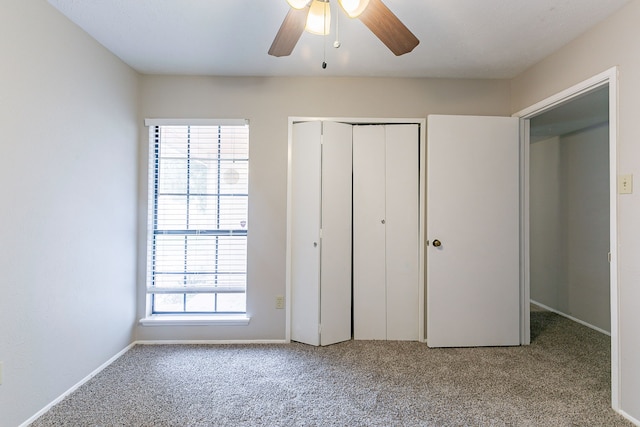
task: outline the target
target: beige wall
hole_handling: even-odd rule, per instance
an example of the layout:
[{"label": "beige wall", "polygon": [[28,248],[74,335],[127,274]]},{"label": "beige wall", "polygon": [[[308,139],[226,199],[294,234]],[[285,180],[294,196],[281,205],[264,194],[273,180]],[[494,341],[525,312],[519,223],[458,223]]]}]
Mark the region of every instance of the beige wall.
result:
[{"label": "beige wall", "polygon": [[137,74],[56,11],[43,0],[3,0],[0,6],[0,224],[0,360],[3,364],[3,376],[0,388],[0,426],[16,426],[36,413],[132,342],[135,304],[135,280],[137,149]]},{"label": "beige wall", "polygon": [[[138,326],[136,339],[285,339],[285,310],[275,310],[274,296],[285,294],[286,211],[288,116],[395,118],[423,118],[432,113],[453,114],[505,115],[509,113],[509,82],[496,80],[473,81],[467,80],[346,78],[245,78],[144,76],[142,80],[141,109],[143,118],[246,118],[250,120],[250,182],[248,272],[248,312],[252,318],[249,326],[185,327]],[[140,239],[144,241],[146,214],[146,154],[140,158],[140,207],[139,226],[142,232]],[[144,251],[139,251],[139,282],[144,283]],[[140,152],[145,154],[149,143],[144,130],[140,136]],[[140,286],[138,313],[141,318],[144,314],[144,295]]]},{"label": "beige wall", "polygon": [[[640,38],[640,0],[633,0],[613,16],[514,79],[512,83],[512,112],[518,111],[562,90],[614,66],[619,66],[618,121],[618,173],[640,176],[640,128],[637,124],[640,113],[640,50],[637,45]],[[640,420],[640,335],[640,244],[640,193],[637,186],[634,194],[618,196],[618,251],[620,346],[620,362],[621,409],[636,419]]]},{"label": "beige wall", "polygon": [[565,190],[566,203],[567,269],[567,314],[606,331],[610,331],[609,265],[608,261],[609,243],[609,146],[608,142],[609,128],[606,124],[601,126],[572,133],[561,138],[564,154],[565,169],[563,174],[566,185]]},{"label": "beige wall", "polygon": [[561,185],[562,169],[562,161],[560,141],[560,137],[554,137],[532,143],[530,147],[530,282],[530,297],[534,301],[565,313],[567,309],[567,281],[566,238],[565,234],[567,217],[564,208],[563,189]]},{"label": "beige wall", "polygon": [[531,299],[603,330],[610,331],[609,265],[607,258],[609,247],[609,172],[608,139],[609,127],[603,124],[566,135],[532,143],[530,149],[530,213]]}]

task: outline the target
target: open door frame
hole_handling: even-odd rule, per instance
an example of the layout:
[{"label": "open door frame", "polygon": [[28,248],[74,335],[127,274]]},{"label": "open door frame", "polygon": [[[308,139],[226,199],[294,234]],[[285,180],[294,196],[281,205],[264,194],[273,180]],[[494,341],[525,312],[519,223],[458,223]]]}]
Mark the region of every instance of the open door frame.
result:
[{"label": "open door frame", "polygon": [[617,237],[617,163],[617,128],[618,68],[614,67],[605,71],[518,112],[512,115],[521,119],[521,150],[520,163],[521,177],[520,181],[521,191],[521,238],[521,344],[526,345],[530,344],[530,253],[529,214],[530,158],[529,123],[530,119],[579,96],[605,86],[609,86],[609,177],[610,199],[610,283],[611,327],[611,400],[612,408],[619,412],[620,383],[619,362],[619,326],[618,322],[619,300],[617,254],[618,250]]}]

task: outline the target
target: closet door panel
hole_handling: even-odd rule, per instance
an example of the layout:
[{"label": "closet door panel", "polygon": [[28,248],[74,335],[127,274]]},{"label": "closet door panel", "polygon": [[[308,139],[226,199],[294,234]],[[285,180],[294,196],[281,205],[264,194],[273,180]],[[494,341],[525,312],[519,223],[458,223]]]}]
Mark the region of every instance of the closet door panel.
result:
[{"label": "closet door panel", "polygon": [[354,302],[353,306],[354,332],[354,339],[386,339],[385,228],[385,134],[384,126],[354,126],[353,131],[353,237],[353,290]]},{"label": "closet door panel", "polygon": [[321,122],[308,122],[293,124],[292,156],[291,249],[291,340],[313,345],[319,345],[320,299],[320,249],[321,179]]},{"label": "closet door panel", "polygon": [[352,125],[332,122],[323,122],[322,165],[322,209],[321,266],[320,275],[321,279],[320,298],[321,345],[327,345],[351,339],[351,287],[352,195]]},{"label": "closet door panel", "polygon": [[418,274],[419,270],[419,204],[419,129],[417,125],[386,125],[386,250],[387,340],[418,340],[419,310]]}]

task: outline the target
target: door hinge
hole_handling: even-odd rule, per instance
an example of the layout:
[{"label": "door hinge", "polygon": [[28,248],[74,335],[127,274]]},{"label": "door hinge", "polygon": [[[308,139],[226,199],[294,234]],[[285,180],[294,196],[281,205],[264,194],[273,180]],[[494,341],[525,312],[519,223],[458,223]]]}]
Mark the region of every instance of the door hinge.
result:
[{"label": "door hinge", "polygon": [[611,252],[608,252],[608,262],[611,263],[612,259],[612,257]]}]

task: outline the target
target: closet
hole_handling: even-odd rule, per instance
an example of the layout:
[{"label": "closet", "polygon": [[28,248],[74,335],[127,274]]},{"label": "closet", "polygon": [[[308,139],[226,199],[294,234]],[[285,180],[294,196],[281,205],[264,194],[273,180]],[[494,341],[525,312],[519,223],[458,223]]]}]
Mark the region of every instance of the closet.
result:
[{"label": "closet", "polygon": [[290,327],[292,340],[314,345],[326,345],[351,339],[406,340],[419,340],[420,310],[419,262],[420,246],[419,222],[420,212],[419,205],[420,177],[419,128],[418,124],[356,125],[326,121],[310,121],[292,124],[290,151],[289,204],[289,275],[291,308]]},{"label": "closet", "polygon": [[418,125],[376,125],[372,126],[355,126],[353,132],[353,270],[353,304],[354,339],[372,340],[418,340],[418,270],[419,176]]}]

